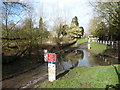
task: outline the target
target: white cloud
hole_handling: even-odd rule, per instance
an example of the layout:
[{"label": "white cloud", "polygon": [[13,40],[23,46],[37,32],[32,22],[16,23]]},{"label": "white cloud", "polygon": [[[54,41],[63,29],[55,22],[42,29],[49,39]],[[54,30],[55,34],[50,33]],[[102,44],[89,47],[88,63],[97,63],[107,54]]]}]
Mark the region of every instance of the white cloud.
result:
[{"label": "white cloud", "polygon": [[58,0],[44,0],[44,2],[47,2],[52,3]]},{"label": "white cloud", "polygon": [[[91,16],[92,8],[91,10],[89,6],[88,8],[88,4],[87,0],[34,0],[34,9],[36,21],[34,22],[38,23],[40,16],[42,16],[42,12],[43,14],[43,20],[47,22],[48,23],[50,24],[47,26],[52,26],[53,23],[57,16],[58,17],[60,16],[67,20],[67,24],[68,23],[70,24],[71,21],[74,16],[77,16],[78,17],[80,26],[85,26],[83,27],[87,28],[87,23],[88,25],[89,19],[90,19],[92,15]],[[88,14],[90,15],[87,15]]]},{"label": "white cloud", "polygon": [[25,3],[29,1],[30,0],[19,0],[19,2]]}]

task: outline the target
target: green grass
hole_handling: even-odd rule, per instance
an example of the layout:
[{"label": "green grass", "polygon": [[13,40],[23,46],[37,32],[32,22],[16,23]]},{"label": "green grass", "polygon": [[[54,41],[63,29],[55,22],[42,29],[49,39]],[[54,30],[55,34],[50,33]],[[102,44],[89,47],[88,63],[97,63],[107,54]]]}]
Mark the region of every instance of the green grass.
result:
[{"label": "green grass", "polygon": [[76,43],[70,47],[75,47],[79,44],[86,42],[88,42],[88,40],[86,40],[82,38],[80,39],[78,39]]},{"label": "green grass", "polygon": [[103,44],[100,44],[96,42],[90,42],[91,49],[89,51],[95,54],[103,53],[107,48],[107,45]]},{"label": "green grass", "polygon": [[[71,70],[64,76],[60,78],[53,82],[50,82],[46,81],[43,83],[36,86],[34,87],[37,88],[106,88],[107,85],[110,85],[117,86],[115,85],[119,83],[118,78],[118,76],[113,66],[98,66],[94,67],[80,66],[82,67],[77,67]],[[117,67],[118,70],[118,66],[120,66],[120,65],[114,65]]]},{"label": "green grass", "polygon": [[84,43],[84,42],[88,42],[88,40],[82,39],[78,39],[77,42],[77,44]]}]

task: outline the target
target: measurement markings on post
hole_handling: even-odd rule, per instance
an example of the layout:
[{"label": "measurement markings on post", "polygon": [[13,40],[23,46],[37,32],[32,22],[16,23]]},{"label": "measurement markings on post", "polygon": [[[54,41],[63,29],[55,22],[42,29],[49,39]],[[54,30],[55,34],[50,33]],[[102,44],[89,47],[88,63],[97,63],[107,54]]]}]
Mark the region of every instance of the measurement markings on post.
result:
[{"label": "measurement markings on post", "polygon": [[56,80],[56,64],[55,66],[56,58],[56,54],[54,53],[48,53],[48,79],[50,82],[54,82],[52,81]]},{"label": "measurement markings on post", "polygon": [[49,63],[48,64],[48,80],[52,82],[52,81],[56,80],[56,68],[55,64]]}]

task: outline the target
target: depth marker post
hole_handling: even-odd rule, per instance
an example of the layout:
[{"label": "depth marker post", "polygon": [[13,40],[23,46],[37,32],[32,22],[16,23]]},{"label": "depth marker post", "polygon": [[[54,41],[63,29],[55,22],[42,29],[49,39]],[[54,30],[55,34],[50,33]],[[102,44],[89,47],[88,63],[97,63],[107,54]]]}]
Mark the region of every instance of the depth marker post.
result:
[{"label": "depth marker post", "polygon": [[47,54],[48,58],[48,79],[51,83],[52,82],[55,80],[56,80],[56,64],[55,66],[56,60],[56,54],[54,53],[49,53]]},{"label": "depth marker post", "polygon": [[88,44],[88,49],[91,49],[90,42],[91,41],[89,37]]}]

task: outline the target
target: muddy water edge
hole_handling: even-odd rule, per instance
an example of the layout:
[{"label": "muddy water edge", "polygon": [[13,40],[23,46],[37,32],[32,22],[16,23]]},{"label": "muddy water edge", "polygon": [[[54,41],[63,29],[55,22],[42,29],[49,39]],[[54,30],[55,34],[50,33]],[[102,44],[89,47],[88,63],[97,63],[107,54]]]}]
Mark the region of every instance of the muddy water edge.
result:
[{"label": "muddy water edge", "polygon": [[[118,60],[112,58],[100,56],[98,54],[97,56],[90,53],[87,49],[80,46],[81,47],[70,47],[64,48],[62,51],[62,49],[58,52],[56,52],[57,56],[57,64],[56,62],[57,69],[57,73],[61,72],[62,71],[66,70],[72,67],[81,66],[91,66],[89,67],[98,66],[103,66],[117,64],[118,62]],[[36,68],[27,72],[14,77],[3,81],[2,84],[3,82],[3,88],[24,88],[33,87],[35,84],[40,83],[47,79],[47,63],[42,63],[44,64],[40,65]]]}]

